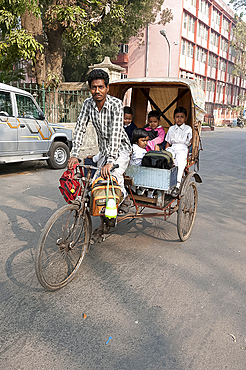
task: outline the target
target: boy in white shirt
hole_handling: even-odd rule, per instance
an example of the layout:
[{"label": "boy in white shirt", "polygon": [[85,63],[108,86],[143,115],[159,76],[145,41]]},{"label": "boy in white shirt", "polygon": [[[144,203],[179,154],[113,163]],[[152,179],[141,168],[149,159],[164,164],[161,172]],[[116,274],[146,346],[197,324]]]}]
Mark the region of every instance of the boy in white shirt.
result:
[{"label": "boy in white shirt", "polygon": [[177,182],[177,186],[172,192],[172,196],[177,197],[179,194],[179,190],[183,174],[187,161],[188,147],[191,143],[192,135],[192,131],[191,127],[185,124],[187,117],[187,110],[183,107],[177,107],[174,112],[174,119],[175,125],[170,127],[166,136],[166,141],[167,141],[165,149],[171,152],[174,160],[175,165],[178,166]]}]

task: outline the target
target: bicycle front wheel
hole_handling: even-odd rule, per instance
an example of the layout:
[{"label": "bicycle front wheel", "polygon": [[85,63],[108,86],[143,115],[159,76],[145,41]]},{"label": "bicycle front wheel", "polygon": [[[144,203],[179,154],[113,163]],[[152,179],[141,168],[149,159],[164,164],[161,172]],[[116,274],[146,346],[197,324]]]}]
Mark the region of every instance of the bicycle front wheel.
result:
[{"label": "bicycle front wheel", "polygon": [[56,290],[68,284],[73,278],[83,260],[91,238],[91,222],[89,213],[87,211],[82,214],[79,210],[79,205],[65,205],[53,214],[46,224],[40,238],[36,254],[35,266],[37,277],[41,285],[48,290]]}]

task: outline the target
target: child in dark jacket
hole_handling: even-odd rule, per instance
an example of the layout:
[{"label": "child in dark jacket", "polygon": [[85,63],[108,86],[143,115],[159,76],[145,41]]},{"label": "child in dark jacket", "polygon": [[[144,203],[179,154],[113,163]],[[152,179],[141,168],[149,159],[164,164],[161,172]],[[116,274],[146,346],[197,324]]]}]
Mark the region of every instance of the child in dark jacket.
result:
[{"label": "child in dark jacket", "polygon": [[133,118],[133,112],[131,107],[126,106],[125,108],[124,106],[124,128],[128,136],[130,141],[131,141],[132,137],[132,132],[135,130],[133,129],[137,129],[137,127],[132,120]]}]

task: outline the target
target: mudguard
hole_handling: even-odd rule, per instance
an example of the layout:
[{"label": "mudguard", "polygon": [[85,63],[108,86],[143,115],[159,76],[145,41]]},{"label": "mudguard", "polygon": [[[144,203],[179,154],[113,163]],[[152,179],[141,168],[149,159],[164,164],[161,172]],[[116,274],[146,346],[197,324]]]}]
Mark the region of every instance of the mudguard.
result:
[{"label": "mudguard", "polygon": [[189,173],[188,174],[185,178],[181,185],[181,187],[180,196],[184,195],[186,191],[186,189],[188,185],[191,180],[192,177],[194,177],[195,181],[199,183],[202,183],[202,180],[199,174],[194,171]]}]

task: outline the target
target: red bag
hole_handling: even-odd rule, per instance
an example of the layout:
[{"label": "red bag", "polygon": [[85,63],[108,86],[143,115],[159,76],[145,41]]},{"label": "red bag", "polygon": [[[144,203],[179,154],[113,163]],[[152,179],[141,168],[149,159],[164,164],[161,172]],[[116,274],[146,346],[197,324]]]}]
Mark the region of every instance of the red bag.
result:
[{"label": "red bag", "polygon": [[[78,165],[79,164],[75,164],[71,170],[70,169],[65,171],[59,180],[60,182],[59,190],[67,203],[71,203],[72,201],[76,199],[77,196],[81,194],[81,184],[78,180],[74,179],[74,175],[76,174],[76,169]],[[81,167],[80,169],[80,173],[82,171]]]}]

